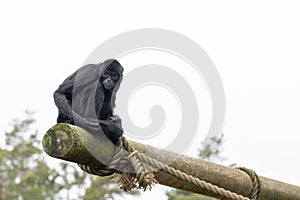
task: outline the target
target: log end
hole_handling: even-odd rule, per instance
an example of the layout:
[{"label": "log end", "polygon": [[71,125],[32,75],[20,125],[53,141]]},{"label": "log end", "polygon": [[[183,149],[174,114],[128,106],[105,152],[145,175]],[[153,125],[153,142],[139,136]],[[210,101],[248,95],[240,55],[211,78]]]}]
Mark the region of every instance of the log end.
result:
[{"label": "log end", "polygon": [[54,126],[47,131],[43,138],[42,144],[45,152],[49,155],[56,158],[63,158],[72,148],[74,144],[74,140],[71,127],[67,124],[61,123]]}]

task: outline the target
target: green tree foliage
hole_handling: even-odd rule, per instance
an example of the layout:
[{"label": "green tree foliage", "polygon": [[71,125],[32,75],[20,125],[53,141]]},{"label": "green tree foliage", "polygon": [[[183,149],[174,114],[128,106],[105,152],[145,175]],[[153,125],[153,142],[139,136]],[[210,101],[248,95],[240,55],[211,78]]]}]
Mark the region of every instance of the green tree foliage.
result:
[{"label": "green tree foliage", "polygon": [[[27,112],[24,120],[14,119],[11,125],[11,130],[5,133],[5,145],[0,146],[0,200],[30,200],[34,199],[41,200],[64,199],[62,200],[79,199],[90,200],[113,199],[118,195],[124,194],[118,187],[117,182],[108,178],[103,178],[89,175],[78,168],[75,164],[56,160],[57,164],[54,169],[50,168],[48,164],[45,160],[45,155],[42,150],[41,142],[37,137],[38,133],[32,127],[35,122],[33,117],[33,113]],[[139,193],[136,191],[128,194],[135,195]],[[87,186],[87,182],[91,184]]]},{"label": "green tree foliage", "polygon": [[0,148],[0,199],[10,200],[21,199],[25,200],[34,199],[54,199],[54,197],[59,188],[56,183],[53,175],[54,171],[50,169],[44,161],[41,155],[41,151],[39,147],[39,142],[37,139],[37,132],[32,130],[31,125],[35,122],[32,117],[32,113],[26,112],[27,116],[25,120],[13,120],[11,131],[5,133],[5,146]]},{"label": "green tree foliage", "polygon": [[212,198],[208,197],[198,194],[185,191],[181,190],[171,190],[166,193],[168,198],[168,200],[212,200]]},{"label": "green tree foliage", "polygon": [[[80,192],[81,188],[85,188],[85,180],[87,179],[88,175],[80,170],[77,166],[71,163],[65,162],[61,162],[52,175],[54,178],[56,183],[59,188],[59,192],[55,199],[64,199],[62,200],[68,199],[66,200],[73,199],[80,199],[81,197]],[[71,197],[71,193],[73,194]]]},{"label": "green tree foliage", "polygon": [[90,178],[91,182],[91,186],[87,189],[84,197],[83,200],[114,200],[116,196],[135,195],[137,195],[141,193],[137,190],[133,190],[125,194],[122,190],[119,189],[116,178],[105,177],[99,178],[100,177],[91,176]]},{"label": "green tree foliage", "polygon": [[213,137],[203,142],[202,141],[201,147],[199,150],[198,157],[202,159],[205,159],[211,161],[217,161],[221,162],[225,160],[225,158],[221,156],[223,140],[223,135],[220,137]]}]

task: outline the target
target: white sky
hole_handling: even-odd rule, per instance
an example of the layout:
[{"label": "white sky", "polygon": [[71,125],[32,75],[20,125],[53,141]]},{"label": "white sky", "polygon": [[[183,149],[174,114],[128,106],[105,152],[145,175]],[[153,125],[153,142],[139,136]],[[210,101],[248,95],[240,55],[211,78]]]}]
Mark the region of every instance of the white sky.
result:
[{"label": "white sky", "polygon": [[[204,49],[215,63],[224,84],[226,97],[226,121],[224,127],[225,140],[224,153],[228,160],[253,169],[261,175],[293,184],[300,185],[300,146],[300,115],[300,57],[300,32],[299,25],[300,17],[298,1],[269,0],[259,1],[201,1],[197,0],[183,1],[165,0],[137,1],[80,1],[32,1],[34,0],[22,1],[0,1],[0,89],[1,93],[0,114],[0,129],[2,134],[13,117],[20,117],[25,109],[36,111],[36,116],[41,134],[55,124],[57,110],[53,102],[52,94],[61,82],[71,73],[81,66],[88,55],[100,44],[111,37],[126,31],[141,28],[160,28],[169,29],[183,34],[195,41]],[[151,200],[154,195],[163,198],[163,190],[159,186],[142,198]]]}]

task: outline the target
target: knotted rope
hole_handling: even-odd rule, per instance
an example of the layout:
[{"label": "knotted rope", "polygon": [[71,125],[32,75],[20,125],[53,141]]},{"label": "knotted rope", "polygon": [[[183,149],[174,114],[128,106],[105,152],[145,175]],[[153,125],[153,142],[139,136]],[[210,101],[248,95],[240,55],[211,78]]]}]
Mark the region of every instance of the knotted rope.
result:
[{"label": "knotted rope", "polygon": [[[109,165],[103,168],[96,168],[81,164],[77,165],[84,171],[96,175],[102,176],[106,176],[114,174],[118,175],[119,173],[119,178],[118,182],[121,189],[127,192],[134,188],[143,189],[151,189],[154,184],[158,183],[154,175],[155,169],[159,169],[167,173],[183,180],[191,184],[195,185],[204,190],[209,191],[217,195],[227,199],[238,200],[257,200],[259,196],[261,185],[259,178],[254,171],[246,168],[237,168],[247,173],[250,177],[253,183],[253,187],[251,191],[250,198],[246,197],[225,189],[217,186],[210,183],[187,174],[181,171],[169,166],[162,163],[146,155],[135,150],[135,148],[129,144],[125,137],[121,137],[118,145],[119,147],[115,153]],[[123,169],[121,171],[117,169]]]}]

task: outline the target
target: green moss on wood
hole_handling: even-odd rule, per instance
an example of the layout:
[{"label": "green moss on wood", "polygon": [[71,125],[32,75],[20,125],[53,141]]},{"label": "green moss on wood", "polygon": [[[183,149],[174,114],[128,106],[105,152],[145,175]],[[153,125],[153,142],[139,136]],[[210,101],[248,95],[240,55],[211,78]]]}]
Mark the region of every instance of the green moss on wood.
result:
[{"label": "green moss on wood", "polygon": [[[65,160],[79,163],[101,168],[105,166],[105,164],[109,163],[113,155],[115,148],[113,144],[103,137],[93,135],[78,127],[67,124],[57,124],[46,132],[43,141],[43,147],[48,155]],[[142,152],[159,161],[186,173],[205,181],[245,196],[249,196],[252,186],[251,180],[247,174],[240,170],[234,169],[209,162],[163,150],[136,142],[129,141],[130,145],[140,152]],[[275,199],[288,200],[300,200],[300,188],[296,186],[284,183],[263,177],[260,177],[262,185],[262,189],[259,200],[271,200]],[[202,194],[213,197],[220,198],[211,192],[203,189],[201,190],[194,185],[188,184],[179,178],[170,175],[160,170],[155,172],[155,177],[161,184],[184,190]]]},{"label": "green moss on wood", "polygon": [[49,155],[53,157],[58,158],[65,160],[79,163],[84,164],[88,164],[95,167],[102,167],[109,163],[113,155],[113,152],[111,152],[112,146],[113,145],[104,138],[99,135],[95,136],[95,135],[90,134],[81,128],[68,124],[61,123],[54,126],[48,130],[43,139],[43,145],[45,152]]}]

